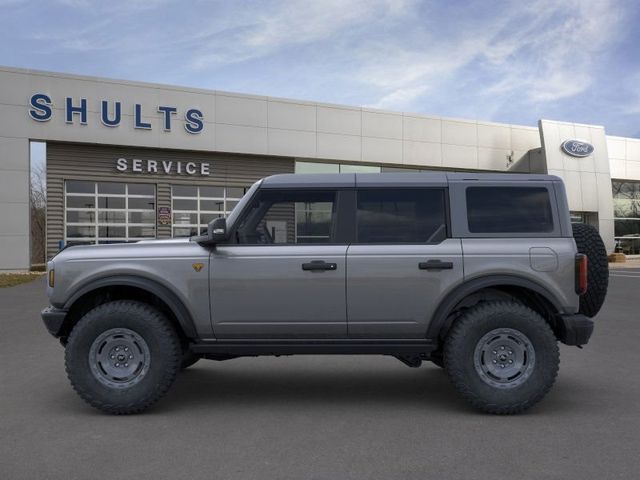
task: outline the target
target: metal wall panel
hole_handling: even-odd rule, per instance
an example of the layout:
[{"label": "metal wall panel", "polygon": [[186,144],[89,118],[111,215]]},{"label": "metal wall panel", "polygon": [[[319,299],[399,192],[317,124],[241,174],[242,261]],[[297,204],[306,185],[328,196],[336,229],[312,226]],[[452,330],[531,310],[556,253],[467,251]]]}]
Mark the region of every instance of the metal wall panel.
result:
[{"label": "metal wall panel", "polygon": [[[171,185],[212,185],[230,187],[248,187],[259,179],[273,174],[294,172],[294,158],[268,156],[244,155],[115,146],[103,146],[73,143],[60,143],[48,142],[47,148],[47,252],[50,258],[58,251],[60,240],[64,239],[64,180],[79,180],[124,182],[131,183],[151,183],[156,185],[156,213],[158,207],[171,207]],[[202,162],[210,163],[210,172],[209,176],[178,174],[173,171],[169,174],[161,173],[131,172],[131,162],[133,158],[143,160],[143,166],[147,160],[181,162],[194,162],[199,167]],[[171,225],[157,225],[157,238],[171,238]],[[116,168],[118,158],[127,158],[130,168],[125,172],[120,172]]]}]

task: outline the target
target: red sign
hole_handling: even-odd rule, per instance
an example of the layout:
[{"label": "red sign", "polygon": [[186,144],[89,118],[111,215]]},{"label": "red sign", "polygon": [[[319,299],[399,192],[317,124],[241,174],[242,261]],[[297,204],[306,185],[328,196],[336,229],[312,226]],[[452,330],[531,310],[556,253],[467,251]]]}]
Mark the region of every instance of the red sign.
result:
[{"label": "red sign", "polygon": [[171,223],[171,211],[170,207],[158,207],[158,221],[159,225],[170,225]]}]

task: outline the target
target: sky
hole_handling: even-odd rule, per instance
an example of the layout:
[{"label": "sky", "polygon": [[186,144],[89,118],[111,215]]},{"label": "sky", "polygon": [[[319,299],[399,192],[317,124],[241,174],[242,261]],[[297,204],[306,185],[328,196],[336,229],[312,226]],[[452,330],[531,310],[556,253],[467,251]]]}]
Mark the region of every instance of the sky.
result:
[{"label": "sky", "polygon": [[0,65],[298,99],[361,106],[432,115],[536,126],[538,118],[604,125],[608,135],[640,137],[640,2],[635,0],[526,0],[515,1],[377,0],[246,1],[82,0],[0,0]]}]

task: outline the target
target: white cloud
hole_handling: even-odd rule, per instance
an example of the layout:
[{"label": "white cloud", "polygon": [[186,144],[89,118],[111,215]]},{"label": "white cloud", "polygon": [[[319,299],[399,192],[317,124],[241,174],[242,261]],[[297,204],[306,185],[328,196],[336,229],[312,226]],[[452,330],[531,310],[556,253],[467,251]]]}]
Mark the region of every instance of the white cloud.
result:
[{"label": "white cloud", "polygon": [[611,0],[569,0],[562,2],[539,0],[527,2],[513,2],[506,8],[492,16],[474,23],[472,18],[451,19],[452,28],[448,32],[430,36],[418,48],[404,41],[395,42],[381,52],[368,52],[362,55],[376,57],[364,63],[357,74],[363,82],[379,89],[380,95],[373,105],[385,108],[406,108],[427,91],[437,96],[439,87],[445,90],[452,84],[461,85],[467,81],[462,72],[464,68],[473,67],[477,71],[466,74],[472,76],[484,73],[486,78],[478,82],[476,95],[494,97],[514,94],[531,103],[556,101],[582,93],[592,84],[594,57],[616,40],[623,15],[618,4]]},{"label": "white cloud", "polygon": [[559,3],[542,0],[534,3],[537,15],[528,15],[526,23],[511,37],[491,43],[485,56],[492,62],[502,79],[486,90],[488,94],[496,95],[521,91],[531,102],[548,102],[576,95],[584,91],[592,84],[594,57],[615,40],[619,30],[617,24],[622,20],[622,13],[614,2],[601,0],[575,0]]},{"label": "white cloud", "polygon": [[[193,1],[187,9],[181,3],[164,0],[140,0],[101,2],[86,0],[57,0],[51,10],[59,17],[30,29],[15,29],[5,35],[16,45],[24,44],[37,63],[43,58],[67,65],[82,59],[81,71],[88,68],[90,73],[173,83],[182,82],[196,86],[310,98],[333,102],[360,103],[374,107],[496,119],[508,109],[546,110],[594,87],[594,79],[603,65],[602,58],[623,32],[629,5],[610,0],[521,0],[449,2],[434,0],[297,0]],[[17,16],[11,23],[20,26],[19,16],[28,8],[5,9]],[[636,112],[638,102],[630,99],[625,109]]]},{"label": "white cloud", "polygon": [[[233,18],[225,18],[223,23],[215,22],[198,34],[198,38],[204,40],[204,45],[194,57],[191,63],[195,69],[204,69],[259,58],[285,48],[330,39],[349,29],[375,23],[376,19],[402,16],[415,1],[409,0],[358,0],[347,2],[340,0],[318,0],[311,2],[304,0],[282,1],[266,5],[265,11],[261,12],[237,10]],[[226,35],[224,41],[219,37]]]},{"label": "white cloud", "polygon": [[429,47],[424,47],[422,51],[406,51],[404,47],[396,45],[385,49],[380,47],[375,49],[373,53],[374,58],[366,62],[355,75],[363,82],[374,86],[384,92],[380,98],[370,105],[376,108],[403,108],[411,105],[414,100],[428,91],[437,94],[436,89],[442,82],[471,61],[477,56],[480,50],[476,42],[462,41],[444,46],[434,43]]}]

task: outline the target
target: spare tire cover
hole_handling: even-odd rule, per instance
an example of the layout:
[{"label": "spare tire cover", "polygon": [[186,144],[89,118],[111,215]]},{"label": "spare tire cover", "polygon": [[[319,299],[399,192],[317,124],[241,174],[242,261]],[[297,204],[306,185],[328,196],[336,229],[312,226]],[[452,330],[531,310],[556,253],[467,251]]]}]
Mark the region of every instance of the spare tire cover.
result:
[{"label": "spare tire cover", "polygon": [[589,317],[595,316],[601,308],[604,302],[607,293],[609,276],[608,265],[608,259],[605,245],[596,228],[585,224],[576,223],[572,225],[574,238],[579,253],[585,254],[588,258],[588,285],[586,293],[580,296],[580,303],[579,312]]}]

